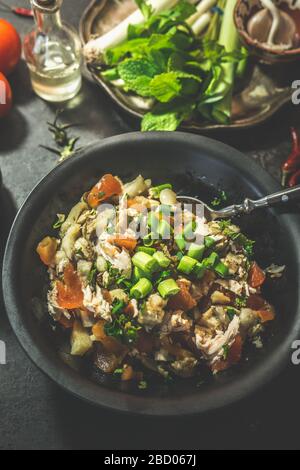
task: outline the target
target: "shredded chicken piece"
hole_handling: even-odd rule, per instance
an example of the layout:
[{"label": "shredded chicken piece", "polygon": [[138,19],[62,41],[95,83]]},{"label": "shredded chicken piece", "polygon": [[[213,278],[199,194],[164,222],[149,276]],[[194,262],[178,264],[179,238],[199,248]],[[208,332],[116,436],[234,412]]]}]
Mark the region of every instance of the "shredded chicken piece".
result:
[{"label": "shredded chicken piece", "polygon": [[99,243],[97,248],[98,254],[104,257],[106,261],[107,261],[111,264],[113,268],[117,269],[129,278],[131,276],[132,266],[131,258],[128,252],[124,249],[120,252],[118,248],[107,242]]},{"label": "shredded chicken piece", "polygon": [[167,303],[162,297],[157,294],[152,294],[148,299],[146,303],[144,311],[139,313],[138,319],[139,323],[149,328],[153,328],[153,327],[162,323],[165,315],[165,311],[164,308]]},{"label": "shredded chicken piece", "polygon": [[197,348],[202,351],[202,352],[211,364],[213,364],[223,357],[223,351],[224,346],[230,347],[233,343],[235,339],[239,332],[240,322],[239,317],[235,316],[229,325],[225,333],[219,332],[214,336],[209,337],[206,329],[204,336],[200,326],[195,328],[195,340]]},{"label": "shredded chicken piece", "polygon": [[192,296],[197,302],[207,295],[215,280],[216,276],[214,272],[207,270],[202,280],[195,282],[192,283],[191,290],[191,294]]},{"label": "shredded chicken piece", "polygon": [[101,289],[97,284],[96,288],[96,292],[93,292],[90,286],[87,286],[83,291],[84,295],[84,299],[83,303],[86,308],[90,311],[94,313],[95,318],[102,318],[107,321],[112,321],[111,312],[111,307],[109,303],[104,299],[103,294]]}]

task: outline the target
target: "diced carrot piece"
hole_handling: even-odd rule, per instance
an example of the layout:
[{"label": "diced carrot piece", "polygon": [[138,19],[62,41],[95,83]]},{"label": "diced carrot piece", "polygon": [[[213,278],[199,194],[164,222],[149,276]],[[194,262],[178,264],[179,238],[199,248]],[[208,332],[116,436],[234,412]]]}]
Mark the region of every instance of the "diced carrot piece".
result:
[{"label": "diced carrot piece", "polygon": [[266,276],[264,272],[258,265],[256,262],[253,262],[249,272],[248,281],[249,285],[253,288],[257,288],[259,287],[265,282]]},{"label": "diced carrot piece", "polygon": [[270,310],[258,310],[257,313],[262,323],[266,323],[274,320],[275,318],[275,316],[274,311]]},{"label": "diced carrot piece", "polygon": [[119,196],[122,192],[122,187],[120,181],[111,174],[105,174],[101,179],[92,189],[89,194],[87,199],[88,203],[92,208],[96,208],[103,202],[107,200],[113,196]]},{"label": "diced carrot piece", "polygon": [[116,237],[116,238],[109,239],[109,242],[119,247],[120,248],[124,248],[129,251],[131,252],[134,251],[137,245],[137,241],[136,239],[124,238],[120,238]]},{"label": "diced carrot piece", "polygon": [[55,260],[55,256],[57,249],[58,244],[56,238],[46,237],[39,243],[36,250],[41,260],[46,266],[50,266],[54,264]]},{"label": "diced carrot piece", "polygon": [[133,368],[130,366],[128,366],[124,368],[121,378],[122,381],[129,381],[133,380],[135,376]]},{"label": "diced carrot piece", "polygon": [[127,206],[128,208],[132,208],[134,209],[138,212],[143,212],[147,210],[146,206],[145,206],[141,203],[138,202],[134,199],[127,199]]},{"label": "diced carrot piece", "polygon": [[64,268],[64,278],[63,282],[59,281],[56,283],[57,287],[57,302],[59,307],[67,309],[75,309],[83,307],[83,296],[82,287],[80,279],[78,275],[75,271],[72,264],[70,263]]},{"label": "diced carrot piece", "polygon": [[168,304],[168,308],[172,310],[179,310],[188,311],[194,308],[197,304],[197,303],[190,293],[186,285],[183,284],[178,281],[178,284],[180,288],[181,289],[179,293],[169,299]]},{"label": "diced carrot piece", "polygon": [[105,350],[110,353],[115,353],[113,354],[119,355],[123,353],[124,351],[124,347],[119,341],[114,338],[110,336],[106,335],[105,328],[105,324],[107,323],[103,320],[101,320],[95,324],[92,329],[93,335],[95,336],[96,340],[101,342]]}]

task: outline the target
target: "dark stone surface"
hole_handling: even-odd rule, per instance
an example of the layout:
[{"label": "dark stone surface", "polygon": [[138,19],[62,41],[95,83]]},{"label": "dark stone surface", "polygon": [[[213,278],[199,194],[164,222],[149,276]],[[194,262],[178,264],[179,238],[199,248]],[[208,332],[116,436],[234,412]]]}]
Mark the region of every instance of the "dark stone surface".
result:
[{"label": "dark stone surface", "polygon": [[[0,366],[0,449],[152,449],[289,448],[299,448],[299,433],[296,428],[300,420],[299,401],[300,393],[299,368],[287,364],[286,370],[266,388],[242,403],[230,408],[207,416],[176,419],[145,419],[129,417],[95,409],[66,394],[36,369],[19,346],[9,325],[1,302],[0,337],[7,345],[7,366]],[[13,217],[29,192],[42,176],[52,169],[56,163],[55,156],[39,148],[39,144],[51,144],[45,121],[53,119],[55,108],[37,98],[32,92],[25,64],[21,63],[10,79],[14,91],[15,105],[10,116],[0,124],[0,166],[3,174],[4,188],[1,212],[1,249]],[[279,179],[279,166],[290,150],[289,125],[300,125],[300,108],[291,105],[264,126],[243,132],[216,134],[212,136],[231,144],[254,158],[273,175]],[[138,124],[119,112],[105,95],[91,81],[85,80],[79,99],[69,105],[64,117],[67,122],[80,122],[81,145],[85,145],[94,140],[138,129]],[[82,11],[89,0],[65,0],[63,9],[65,18],[77,26]],[[13,22],[23,36],[32,26],[32,21],[0,12],[6,18]],[[19,6],[27,6],[27,0],[18,0]],[[13,4],[13,0],[6,0],[6,3]]]}]

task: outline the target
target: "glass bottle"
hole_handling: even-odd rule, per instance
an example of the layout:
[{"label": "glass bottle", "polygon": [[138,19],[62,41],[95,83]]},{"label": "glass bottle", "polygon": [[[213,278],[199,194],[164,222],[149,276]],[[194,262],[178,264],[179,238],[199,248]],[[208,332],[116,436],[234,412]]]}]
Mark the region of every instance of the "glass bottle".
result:
[{"label": "glass bottle", "polygon": [[68,100],[72,98],[79,92],[82,83],[81,66],[81,45],[80,40],[76,32],[72,28],[61,21],[60,9],[62,4],[62,0],[31,0],[32,7],[35,15],[36,28],[26,36],[24,43],[24,51],[26,60],[30,70],[31,80],[34,91],[42,98],[48,101],[55,102],[60,102]]}]

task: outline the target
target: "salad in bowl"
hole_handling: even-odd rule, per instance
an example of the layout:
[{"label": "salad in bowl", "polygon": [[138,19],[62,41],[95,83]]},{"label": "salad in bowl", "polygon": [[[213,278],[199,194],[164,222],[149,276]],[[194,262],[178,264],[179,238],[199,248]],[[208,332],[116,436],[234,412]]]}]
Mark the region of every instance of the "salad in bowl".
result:
[{"label": "salad in bowl", "polygon": [[231,220],[206,220],[201,209],[179,203],[170,183],[155,186],[141,175],[127,184],[115,176],[106,173],[92,189],[85,193],[69,214],[59,214],[54,227],[57,231],[57,236],[44,238],[37,246],[37,252],[49,272],[48,302],[49,320],[69,338],[69,354],[83,358],[90,366],[119,381],[132,383],[135,388],[146,389],[154,375],[168,381],[219,373],[234,366],[243,360],[243,350],[247,343],[252,343],[258,348],[263,348],[262,333],[275,317],[274,307],[262,296],[261,288],[267,276],[253,258],[253,244]]}]

